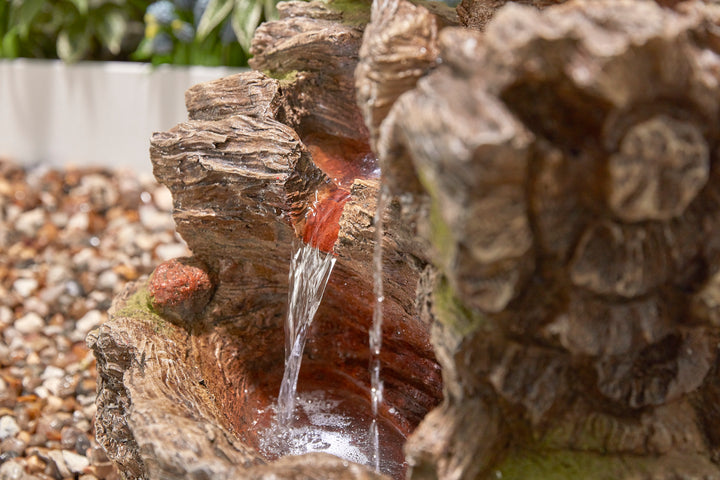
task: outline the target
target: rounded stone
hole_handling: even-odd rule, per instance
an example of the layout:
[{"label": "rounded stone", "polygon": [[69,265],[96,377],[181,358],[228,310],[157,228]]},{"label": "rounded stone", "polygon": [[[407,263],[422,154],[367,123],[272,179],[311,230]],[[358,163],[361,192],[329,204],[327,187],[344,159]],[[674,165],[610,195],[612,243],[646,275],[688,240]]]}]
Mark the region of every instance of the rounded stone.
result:
[{"label": "rounded stone", "polygon": [[165,261],[154,270],[149,280],[149,290],[152,307],[163,316],[182,321],[191,320],[201,313],[212,297],[215,287],[206,267],[194,258],[182,258]]},{"label": "rounded stone", "polygon": [[608,159],[608,176],[609,180],[607,196],[608,206],[620,220],[630,222],[637,222],[649,220],[667,220],[681,215],[708,181],[710,168],[709,147],[698,127],[689,122],[679,120],[663,115],[658,115],[631,127],[620,144],[619,151]]},{"label": "rounded stone", "polygon": [[8,438],[14,437],[20,430],[15,418],[9,415],[4,415],[6,416],[0,417],[0,440],[4,440]]}]

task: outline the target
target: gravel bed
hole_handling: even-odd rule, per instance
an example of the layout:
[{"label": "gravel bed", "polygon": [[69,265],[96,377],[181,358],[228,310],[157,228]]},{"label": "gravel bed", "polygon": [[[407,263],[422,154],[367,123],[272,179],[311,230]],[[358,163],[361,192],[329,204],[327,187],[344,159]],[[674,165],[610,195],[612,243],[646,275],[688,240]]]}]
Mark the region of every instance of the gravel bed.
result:
[{"label": "gravel bed", "polygon": [[118,479],[119,475],[94,438],[96,375],[94,358],[84,343],[87,333],[107,320],[107,311],[113,298],[127,283],[149,274],[162,260],[190,254],[185,245],[175,233],[171,216],[172,200],[168,191],[149,178],[138,178],[134,173],[93,168],[57,170],[42,168],[24,169],[0,158],[0,480],[21,479]]}]

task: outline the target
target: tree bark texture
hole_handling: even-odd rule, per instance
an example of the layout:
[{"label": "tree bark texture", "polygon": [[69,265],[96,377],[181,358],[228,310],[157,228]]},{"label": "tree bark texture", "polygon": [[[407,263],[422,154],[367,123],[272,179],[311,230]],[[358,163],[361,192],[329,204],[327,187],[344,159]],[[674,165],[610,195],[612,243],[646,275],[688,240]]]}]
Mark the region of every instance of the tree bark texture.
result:
[{"label": "tree bark texture", "polygon": [[[369,479],[382,477],[366,468],[321,453],[279,460],[261,455],[259,433],[273,419],[270,405],[278,393],[283,372],[284,320],[287,308],[289,263],[294,242],[306,241],[323,250],[335,252],[337,261],[306,347],[299,383],[301,389],[338,392],[352,408],[348,416],[370,418],[369,333],[374,303],[372,258],[375,245],[375,206],[380,184],[377,160],[369,147],[368,132],[355,99],[354,75],[363,29],[370,15],[367,3],[341,7],[317,2],[288,2],[280,5],[281,19],[259,27],[253,45],[253,71],[195,86],[185,95],[190,120],[153,136],[150,151],[156,178],[172,190],[177,230],[187,242],[194,256],[160,265],[147,282],[137,284],[115,301],[110,321],[88,339],[97,356],[100,378],[98,408],[98,438],[128,478],[266,478]],[[427,264],[428,244],[417,235],[416,226],[428,207],[424,198],[393,200],[385,215],[385,320],[382,356],[385,389],[380,424],[388,436],[384,454],[392,458],[402,476],[404,439],[442,398],[442,381],[429,338],[429,328],[415,312],[416,280]]]},{"label": "tree bark texture", "polygon": [[529,1],[516,2],[464,0],[456,12],[432,2],[377,0],[372,3],[280,3],[280,20],[260,26],[253,43],[253,71],[192,87],[185,96],[190,120],[152,137],[151,154],[155,176],[173,192],[176,225],[194,256],[167,263],[115,300],[110,321],[88,337],[99,363],[98,438],[128,478],[384,478],[367,468],[321,454],[275,459],[260,454],[258,430],[267,425],[282,373],[289,262],[293,242],[304,241],[336,255],[337,262],[306,349],[299,385],[342,392],[354,402],[357,417],[370,413],[367,334],[372,318],[376,204],[381,187],[394,195],[383,217],[384,314],[382,362],[386,397],[380,419],[397,448],[387,450],[401,467],[395,477],[415,479],[719,479],[720,389],[717,346],[720,339],[720,163],[717,159],[720,116],[720,9],[713,4],[633,0]]},{"label": "tree bark texture", "polygon": [[[437,33],[438,66],[417,81],[414,88],[397,97],[380,123],[377,144],[381,167],[394,192],[430,197],[428,225],[419,229],[433,243],[431,261],[435,268],[420,285],[422,310],[432,325],[434,350],[443,368],[445,402],[425,418],[406,446],[412,478],[688,478],[720,478],[717,456],[718,326],[714,319],[718,264],[718,162],[717,157],[718,93],[717,6],[696,2],[676,5],[674,10],[643,0],[575,1],[542,9],[512,3],[499,10],[481,32],[465,28],[444,28]],[[370,50],[360,63],[371,68],[358,78],[359,92],[385,74]],[[387,16],[371,23],[386,21],[402,23],[402,18]],[[379,2],[386,11],[396,2]],[[424,47],[427,36],[415,41]]]}]

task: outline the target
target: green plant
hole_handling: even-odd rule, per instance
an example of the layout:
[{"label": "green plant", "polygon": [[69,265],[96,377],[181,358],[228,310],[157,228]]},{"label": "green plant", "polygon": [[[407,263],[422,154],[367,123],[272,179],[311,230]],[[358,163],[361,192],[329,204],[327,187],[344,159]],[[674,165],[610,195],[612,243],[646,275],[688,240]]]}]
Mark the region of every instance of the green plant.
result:
[{"label": "green plant", "polygon": [[145,0],[0,0],[0,58],[28,57],[33,58],[59,58],[67,62],[107,59],[149,61],[155,64],[167,63],[180,64],[243,66],[247,64],[251,38],[259,22],[276,18],[275,0],[163,0],[152,2]]},{"label": "green plant", "polygon": [[138,43],[142,30],[142,15],[147,1],[140,0],[0,0],[0,57],[7,58],[25,57],[40,58],[60,58],[67,62],[73,62],[84,59],[126,58]]},{"label": "green plant", "polygon": [[137,50],[133,55],[134,59],[148,60],[157,63],[220,65],[245,65],[249,56],[250,43],[254,32],[259,23],[264,19],[268,20],[276,17],[275,0],[159,0],[148,6],[145,16],[145,36]]}]

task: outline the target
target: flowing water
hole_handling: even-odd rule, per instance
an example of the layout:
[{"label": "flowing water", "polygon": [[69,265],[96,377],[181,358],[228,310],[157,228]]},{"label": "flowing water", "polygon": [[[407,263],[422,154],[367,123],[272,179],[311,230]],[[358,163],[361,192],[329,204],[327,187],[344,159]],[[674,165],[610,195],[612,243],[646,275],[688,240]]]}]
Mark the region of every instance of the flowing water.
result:
[{"label": "flowing water", "polygon": [[279,422],[286,425],[290,423],[295,406],[297,383],[304,348],[310,326],[320,303],[333,267],[335,263],[335,259],[332,253],[325,253],[305,243],[300,246],[295,245],[290,267],[289,282],[288,310],[285,326],[285,369],[280,391],[278,398],[277,415]]},{"label": "flowing water", "polygon": [[372,323],[369,333],[371,396],[371,416],[361,412],[363,403],[327,391],[303,392],[298,394],[297,385],[303,352],[312,321],[319,306],[336,259],[332,253],[325,253],[307,243],[295,244],[291,259],[289,279],[288,312],[285,325],[285,369],[277,403],[271,406],[274,418],[259,435],[261,451],[269,458],[323,451],[350,461],[371,466],[377,471],[397,477],[401,476],[404,468],[402,458],[393,458],[389,455],[381,455],[380,438],[398,440],[382,422],[379,413],[383,398],[383,387],[380,356],[382,345],[383,304],[384,300],[382,267],[384,230],[383,217],[389,201],[389,193],[383,188],[380,193],[375,215],[376,239],[373,261],[375,302]]},{"label": "flowing water", "polygon": [[383,382],[380,377],[381,369],[381,361],[380,356],[382,345],[383,305],[384,299],[383,276],[383,247],[384,229],[383,218],[389,199],[389,195],[385,188],[381,188],[378,200],[374,219],[376,240],[373,258],[373,275],[375,299],[375,304],[373,312],[373,320],[369,334],[370,356],[371,402],[372,419],[369,433],[372,455],[372,463],[376,471],[380,471],[381,459],[378,420],[379,408],[383,400]]}]

